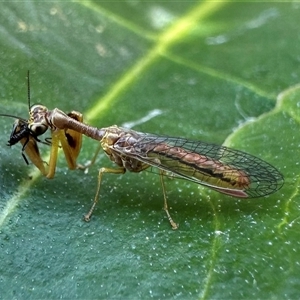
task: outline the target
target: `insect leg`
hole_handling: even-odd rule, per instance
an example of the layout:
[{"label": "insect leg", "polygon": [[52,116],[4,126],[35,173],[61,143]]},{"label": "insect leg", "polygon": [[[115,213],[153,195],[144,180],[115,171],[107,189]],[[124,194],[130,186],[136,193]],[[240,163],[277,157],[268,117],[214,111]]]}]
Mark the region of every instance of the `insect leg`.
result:
[{"label": "insect leg", "polygon": [[[71,129],[67,128],[65,130],[64,128],[66,142],[65,146],[62,144],[63,149],[68,165],[70,169],[75,169],[77,165],[76,162],[78,156],[80,152],[82,143],[82,135],[81,133]],[[81,113],[74,111],[73,111],[67,115],[78,122],[83,122],[83,117]]]},{"label": "insect leg", "polygon": [[173,230],[178,229],[179,225],[174,222],[168,210],[168,208],[166,192],[164,181],[164,180],[163,176],[165,172],[164,171],[160,171],[160,178],[162,186],[163,193],[164,199],[164,209],[167,215],[169,221]]},{"label": "insect leg", "polygon": [[20,141],[23,146],[22,151],[22,155],[26,163],[28,164],[28,161],[24,153],[25,152],[27,156],[28,156],[30,160],[40,171],[44,176],[47,176],[47,171],[46,169],[43,161],[40,154],[37,142],[32,136],[27,137],[29,138],[24,138]]},{"label": "insect leg", "polygon": [[[62,129],[55,129],[57,130],[52,130],[51,135],[51,145],[49,167],[47,175],[46,173],[47,178],[53,178],[55,173],[56,166],[59,146],[61,146],[63,150],[69,169],[76,169],[77,165],[76,166],[76,161],[79,154],[81,148],[82,138],[82,134],[70,129],[60,130]],[[69,114],[73,119],[81,121],[82,119],[82,114],[75,115],[75,111]]]},{"label": "insect leg", "polygon": [[48,170],[45,176],[50,179],[54,178],[56,166],[58,153],[59,146],[61,139],[62,141],[64,137],[64,133],[60,130],[56,131],[53,131],[52,133],[52,137],[50,153],[50,159],[48,165]]},{"label": "insect leg", "polygon": [[95,196],[94,201],[91,208],[88,213],[84,215],[84,219],[86,222],[90,221],[91,216],[98,201],[99,197],[100,188],[101,184],[102,176],[104,173],[119,174],[124,174],[125,172],[125,168],[111,169],[113,168],[100,168],[98,175],[98,182]]},{"label": "insect leg", "polygon": [[95,153],[92,158],[89,162],[83,165],[79,164],[77,164],[77,169],[84,170],[86,174],[88,168],[92,166],[95,162],[99,154],[100,150],[102,150],[102,147],[100,143],[95,152]]}]

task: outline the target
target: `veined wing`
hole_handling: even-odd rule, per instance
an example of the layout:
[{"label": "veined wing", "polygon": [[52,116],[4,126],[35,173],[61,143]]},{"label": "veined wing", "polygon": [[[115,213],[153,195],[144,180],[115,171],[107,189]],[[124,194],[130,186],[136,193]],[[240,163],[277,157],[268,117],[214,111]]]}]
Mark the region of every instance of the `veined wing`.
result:
[{"label": "veined wing", "polygon": [[127,149],[115,148],[120,154],[126,155],[150,165],[166,171],[171,172],[180,177],[212,188],[222,193],[228,194],[235,197],[248,198],[261,197],[272,193],[280,189],[284,182],[282,175],[277,169],[268,163],[258,158],[247,153],[226,147],[199,141],[193,141],[181,138],[160,136],[137,132],[133,132],[139,136]]}]

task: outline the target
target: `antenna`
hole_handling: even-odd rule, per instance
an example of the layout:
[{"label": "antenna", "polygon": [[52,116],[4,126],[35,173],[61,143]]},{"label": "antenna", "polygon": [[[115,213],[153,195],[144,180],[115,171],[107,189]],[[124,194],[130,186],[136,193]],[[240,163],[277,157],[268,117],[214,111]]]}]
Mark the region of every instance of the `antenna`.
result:
[{"label": "antenna", "polygon": [[28,69],[27,74],[27,85],[28,89],[27,93],[28,103],[28,108],[30,112],[30,105],[31,107],[30,103],[30,99],[31,101],[30,96],[30,75],[29,75],[30,73]]}]

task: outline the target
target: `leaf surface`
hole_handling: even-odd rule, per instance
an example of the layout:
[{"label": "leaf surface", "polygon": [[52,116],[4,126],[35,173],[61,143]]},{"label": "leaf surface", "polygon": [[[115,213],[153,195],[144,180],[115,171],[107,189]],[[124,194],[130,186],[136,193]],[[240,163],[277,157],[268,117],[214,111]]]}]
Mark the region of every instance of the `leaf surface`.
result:
[{"label": "leaf surface", "polygon": [[[299,165],[298,161],[300,122],[299,14],[300,6],[296,3],[170,2],[109,1],[47,2],[2,2],[0,13],[1,112],[28,119],[26,72],[31,71],[31,102],[44,104],[50,109],[57,107],[66,112],[77,110],[84,114],[86,122],[94,126],[127,125],[138,131],[177,136],[221,144],[250,153],[265,160],[278,168],[286,178],[284,188],[269,197],[249,200],[235,199],[186,181],[165,179],[171,214],[180,227],[172,232],[163,210],[163,198],[159,177],[147,171],[139,174],[107,175],[102,182],[101,199],[89,224],[80,219],[89,209],[96,189],[98,168],[113,165],[102,152],[88,174],[69,170],[61,152],[54,180],[44,179],[32,165],[27,167],[21,155],[21,146],[5,147],[14,119],[0,117],[1,188],[0,217],[1,260],[0,289],[2,298],[96,298],[137,299],[154,298],[179,299],[298,298],[300,289],[299,272]],[[84,163],[91,159],[98,146],[98,141],[85,138],[78,162]],[[49,147],[41,144],[44,160],[48,159]]]}]

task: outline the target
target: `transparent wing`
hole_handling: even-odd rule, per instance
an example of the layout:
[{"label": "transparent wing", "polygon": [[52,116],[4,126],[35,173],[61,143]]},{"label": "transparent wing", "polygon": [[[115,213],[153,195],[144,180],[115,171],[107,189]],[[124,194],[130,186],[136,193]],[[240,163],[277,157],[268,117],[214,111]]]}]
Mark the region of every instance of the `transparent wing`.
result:
[{"label": "transparent wing", "polygon": [[284,182],[283,177],[277,169],[268,163],[256,157],[244,152],[221,146],[200,141],[193,141],[181,138],[160,136],[137,132],[133,132],[139,136],[130,146],[125,149],[114,147],[121,154],[129,156],[142,162],[168,172],[172,172],[176,176],[210,187],[222,193],[228,194],[232,196],[244,198],[251,198],[264,196],[272,193],[280,189]]}]

